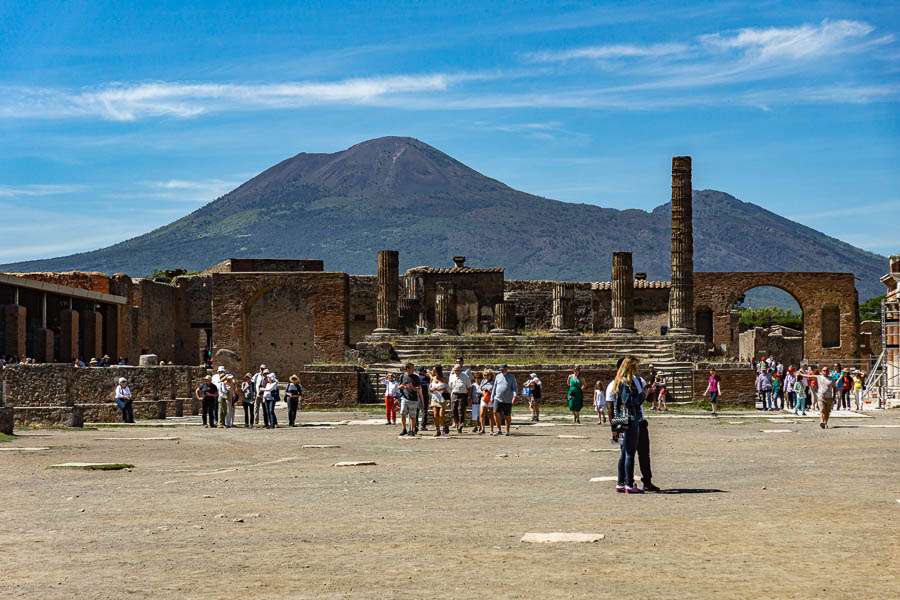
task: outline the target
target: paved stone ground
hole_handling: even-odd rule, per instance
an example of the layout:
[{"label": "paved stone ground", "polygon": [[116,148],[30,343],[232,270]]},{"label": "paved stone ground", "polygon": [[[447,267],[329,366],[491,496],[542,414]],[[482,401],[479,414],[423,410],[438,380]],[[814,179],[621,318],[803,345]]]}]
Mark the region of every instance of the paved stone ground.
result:
[{"label": "paved stone ground", "polygon": [[[614,481],[589,481],[614,475],[617,454],[608,442],[608,428],[545,420],[546,427],[520,426],[509,439],[467,434],[417,439],[397,438],[397,428],[364,423],[373,417],[365,413],[302,413],[303,422],[360,424],[270,430],[210,430],[194,426],[27,431],[1,447],[50,447],[47,451],[3,452],[0,463],[0,596],[15,598],[284,598],[458,598],[484,596],[507,598],[640,597],[796,598],[895,597],[900,585],[900,428],[876,426],[900,424],[898,410],[867,417],[833,419],[834,429],[822,431],[814,419],[784,419],[784,425],[771,425],[772,414],[734,413],[719,419],[655,418],[651,420],[655,481],[666,493],[637,496],[614,494]],[[596,543],[521,543],[530,532],[606,534]],[[61,462],[134,463],[134,470],[100,472],[45,468]],[[334,468],[341,461],[376,461],[376,466]],[[100,437],[180,439],[107,440]],[[790,429],[791,433],[762,433],[769,429]],[[303,445],[335,445],[339,448],[307,448]]]}]

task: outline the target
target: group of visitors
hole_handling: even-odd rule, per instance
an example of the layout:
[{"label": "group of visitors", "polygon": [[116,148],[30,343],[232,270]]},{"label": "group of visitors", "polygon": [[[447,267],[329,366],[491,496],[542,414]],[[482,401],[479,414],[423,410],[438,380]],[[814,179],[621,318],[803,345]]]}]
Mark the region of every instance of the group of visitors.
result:
[{"label": "group of visitors", "polygon": [[[253,427],[271,429],[279,427],[274,406],[280,399],[281,392],[276,374],[262,364],[256,374],[246,373],[241,382],[223,366],[219,366],[214,375],[207,374],[195,391],[196,398],[201,402],[203,427],[229,428],[235,426],[236,404],[240,402],[244,410],[244,428]],[[288,410],[288,427],[297,426],[296,417],[303,392],[298,375],[291,375],[284,391]]]},{"label": "group of visitors", "polygon": [[[438,365],[428,368],[407,363],[403,372],[398,377],[391,373],[379,382],[385,386],[386,425],[395,425],[398,411],[401,419],[402,428],[400,436],[416,436],[421,431],[427,431],[429,412],[433,418],[435,437],[449,434],[451,427],[461,434],[470,422],[474,433],[486,434],[489,426],[491,435],[501,435],[505,426],[505,435],[510,435],[512,407],[520,395],[518,383],[505,364],[500,366],[496,374],[489,369],[474,373],[465,365],[462,356],[457,356],[449,376],[445,376],[442,366]],[[541,393],[541,382],[534,372],[524,384],[521,395],[528,398],[532,420],[539,420]],[[449,423],[447,415],[448,408],[450,412]]]},{"label": "group of visitors", "polygon": [[820,426],[827,429],[830,412],[834,408],[838,410],[862,410],[864,405],[865,373],[857,369],[844,368],[839,362],[830,367],[824,366],[810,366],[804,362],[797,370],[791,364],[785,369],[783,364],[771,356],[756,363],[757,372],[756,385],[757,398],[763,411],[792,410],[794,414],[806,415],[807,407],[820,411]]}]

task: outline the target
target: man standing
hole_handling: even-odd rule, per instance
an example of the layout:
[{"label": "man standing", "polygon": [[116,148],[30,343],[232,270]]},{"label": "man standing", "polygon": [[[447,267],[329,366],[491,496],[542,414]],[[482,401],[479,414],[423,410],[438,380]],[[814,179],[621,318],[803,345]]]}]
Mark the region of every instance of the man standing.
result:
[{"label": "man standing", "polygon": [[254,375],[252,379],[256,395],[253,409],[255,413],[255,422],[260,428],[260,411],[262,410],[265,428],[269,427],[268,414],[264,407],[264,398],[265,388],[268,384],[267,377],[268,371],[265,364],[260,364],[258,373]]},{"label": "man standing", "polygon": [[[505,419],[506,430],[505,435],[510,437],[510,429],[512,408],[516,401],[518,388],[516,378],[510,373],[506,364],[500,365],[500,371],[495,378],[491,396],[494,410],[498,416],[498,425],[502,426]],[[498,429],[497,436],[502,432]]]},{"label": "man standing", "polygon": [[[642,483],[645,492],[660,492],[660,488],[652,484],[652,477],[648,423],[644,415],[642,405],[639,412],[639,437],[637,451]],[[615,417],[615,396],[613,392],[614,378],[606,387],[606,403],[607,411],[610,421]],[[643,378],[636,377],[634,381],[640,393],[646,389],[648,384]],[[621,367],[624,357],[617,360],[617,371]]]},{"label": "man standing", "polygon": [[201,403],[202,422],[204,427],[216,427],[216,401],[218,394],[217,388],[211,382],[212,378],[210,375],[206,375],[203,382],[197,388],[195,393],[197,398]]},{"label": "man standing", "polygon": [[[462,356],[458,355],[455,359],[455,364],[459,366],[462,372],[468,375],[470,383],[475,380],[470,368],[464,365],[464,360]],[[473,397],[471,394],[471,384],[470,386],[470,392],[467,398],[467,402],[472,402]],[[465,423],[464,418],[461,422],[464,426]]]},{"label": "man standing", "polygon": [[417,368],[417,374],[420,384],[420,397],[422,398],[421,413],[421,431],[427,431],[427,424],[429,408],[426,398],[427,400],[430,396],[430,392],[429,388],[430,384],[430,379],[424,366],[422,365]]},{"label": "man standing", "polygon": [[461,364],[462,360],[459,356],[457,362],[453,369],[449,378],[449,386],[451,394],[451,412],[453,424],[458,433],[462,433],[464,427],[466,423],[466,416],[469,397],[471,390],[471,377],[469,372],[464,372]]},{"label": "man standing", "polygon": [[[400,436],[408,435],[415,436],[418,431],[417,422],[420,403],[423,397],[419,378],[414,372],[414,366],[412,362],[405,364],[405,372],[400,376],[399,383],[399,388],[402,394],[400,413],[403,429]],[[409,418],[409,430],[407,430],[407,415]]]},{"label": "man standing", "polygon": [[227,414],[228,387],[226,379],[226,371],[224,366],[219,366],[216,375],[212,376],[211,383],[217,388],[218,404],[218,412],[217,427],[224,428]]},{"label": "man standing", "polygon": [[817,394],[819,402],[820,412],[820,428],[827,429],[830,427],[828,423],[834,399],[834,380],[827,374],[827,368],[823,368],[819,374],[815,368],[811,374],[801,374],[804,378],[816,380],[817,386]]}]

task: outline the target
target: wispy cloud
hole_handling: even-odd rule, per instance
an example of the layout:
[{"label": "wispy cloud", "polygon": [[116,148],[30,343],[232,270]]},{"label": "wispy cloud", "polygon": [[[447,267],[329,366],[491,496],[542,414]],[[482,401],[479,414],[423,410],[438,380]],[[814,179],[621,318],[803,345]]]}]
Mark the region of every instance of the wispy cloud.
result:
[{"label": "wispy cloud", "polygon": [[506,133],[519,134],[536,139],[547,140],[562,138],[589,138],[587,134],[567,129],[561,121],[554,121],[519,123],[502,123],[479,121],[472,124],[473,128],[483,131],[496,131]]},{"label": "wispy cloud", "polygon": [[221,110],[292,108],[324,104],[365,104],[377,98],[394,94],[445,90],[454,83],[487,77],[483,75],[457,74],[429,74],[349,79],[333,82],[298,82],[249,84],[149,82],[133,84],[117,83],[90,90],[72,92],[46,88],[14,87],[0,87],[6,98],[0,102],[0,117],[99,117],[110,120],[129,121],[144,117],[172,116],[184,118]]},{"label": "wispy cloud", "polygon": [[831,219],[837,217],[871,215],[890,213],[894,213],[900,211],[900,199],[892,201],[868,204],[856,204],[844,208],[807,213],[800,215],[788,216],[789,219],[799,221],[810,221]]},{"label": "wispy cloud", "polygon": [[31,184],[27,185],[14,186],[6,185],[0,185],[0,197],[8,197],[12,198],[21,197],[34,197],[59,195],[77,193],[85,190],[87,186],[79,184]]},{"label": "wispy cloud", "polygon": [[674,56],[682,55],[689,50],[688,44],[676,43],[662,43],[649,45],[620,44],[583,47],[560,51],[546,51],[529,53],[525,55],[526,59],[533,62],[564,62],[579,59],[604,60],[622,58]]}]

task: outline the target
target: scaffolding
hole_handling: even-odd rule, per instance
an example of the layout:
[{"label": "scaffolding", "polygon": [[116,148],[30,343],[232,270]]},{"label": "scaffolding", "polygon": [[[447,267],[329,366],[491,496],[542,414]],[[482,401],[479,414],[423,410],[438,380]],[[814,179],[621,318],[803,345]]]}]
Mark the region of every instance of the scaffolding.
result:
[{"label": "scaffolding", "polygon": [[877,403],[877,408],[886,408],[900,403],[900,300],[893,297],[882,302],[881,311],[881,328],[883,349],[874,367],[868,375],[865,385],[865,394],[867,402]]}]

